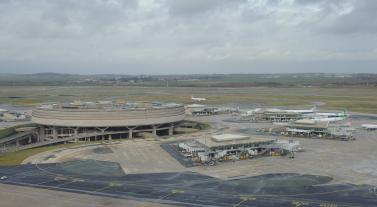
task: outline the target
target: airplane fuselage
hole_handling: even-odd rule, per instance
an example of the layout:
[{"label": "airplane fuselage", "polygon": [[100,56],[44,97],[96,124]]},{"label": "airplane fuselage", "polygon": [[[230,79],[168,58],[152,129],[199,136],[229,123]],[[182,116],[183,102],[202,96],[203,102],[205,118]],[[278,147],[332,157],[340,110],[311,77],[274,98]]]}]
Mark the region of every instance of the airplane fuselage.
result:
[{"label": "airplane fuselage", "polygon": [[195,101],[204,101],[207,99],[205,98],[197,98],[192,96],[191,99]]}]

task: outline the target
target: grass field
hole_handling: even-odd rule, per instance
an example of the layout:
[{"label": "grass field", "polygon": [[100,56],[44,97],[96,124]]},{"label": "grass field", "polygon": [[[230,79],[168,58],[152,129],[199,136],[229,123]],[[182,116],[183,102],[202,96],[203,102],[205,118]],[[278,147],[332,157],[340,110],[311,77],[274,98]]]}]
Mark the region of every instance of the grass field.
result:
[{"label": "grass field", "polygon": [[356,112],[377,113],[377,92],[376,88],[360,88],[356,87],[344,88],[321,88],[317,87],[307,88],[302,87],[290,88],[249,87],[241,88],[209,88],[171,87],[167,88],[163,87],[142,87],[120,86],[66,86],[62,87],[46,86],[45,87],[39,86],[30,87],[18,86],[4,86],[0,88],[0,104],[26,105],[31,106],[39,103],[48,102],[73,101],[73,100],[92,101],[107,99],[120,98],[130,101],[156,101],[186,103],[192,103],[191,95],[208,98],[205,104],[223,104],[232,103],[245,105],[282,106],[301,106],[310,107],[316,104],[322,109],[334,109],[341,110],[345,108],[351,111]]},{"label": "grass field", "polygon": [[253,87],[257,86],[276,87],[311,86],[332,87],[357,86],[377,86],[377,74],[347,74],[313,73],[306,73],[266,74],[206,74],[166,75],[139,75],[103,74],[86,75],[72,74],[50,73],[40,73],[36,74],[0,74],[0,86],[72,86],[107,85],[107,86],[116,85],[163,87],[168,84],[172,87]]},{"label": "grass field", "polygon": [[64,147],[73,147],[71,146],[86,144],[84,143],[70,143],[68,144],[61,144],[43,147],[35,148],[13,152],[8,153],[0,154],[0,166],[16,165],[21,164],[23,160],[24,160],[28,157],[39,153]]}]

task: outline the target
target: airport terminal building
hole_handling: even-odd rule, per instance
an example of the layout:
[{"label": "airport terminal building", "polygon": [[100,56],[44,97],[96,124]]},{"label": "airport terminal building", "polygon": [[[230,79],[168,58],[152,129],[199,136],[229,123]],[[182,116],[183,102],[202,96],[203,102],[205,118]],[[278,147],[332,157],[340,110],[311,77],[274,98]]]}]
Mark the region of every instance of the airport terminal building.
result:
[{"label": "airport terminal building", "polygon": [[0,143],[3,147],[16,145],[16,147],[23,146],[27,148],[68,141],[83,141],[110,140],[118,138],[132,138],[138,136],[152,136],[173,135],[174,129],[185,117],[185,110],[183,105],[174,103],[146,102],[100,101],[102,102],[85,102],[78,101],[70,103],[60,103],[42,104],[32,110],[32,122],[36,125],[30,133],[25,132],[25,136],[16,137],[11,139],[8,143]]},{"label": "airport terminal building", "polygon": [[132,138],[135,133],[144,132],[148,132],[154,135],[172,135],[176,123],[183,120],[185,111],[183,105],[172,103],[145,103],[116,103],[110,102],[88,103],[77,102],[68,104],[56,104],[42,105],[33,110],[32,121],[40,126],[39,133],[40,139],[56,139],[71,136],[78,136],[82,134],[97,134],[102,139],[106,136],[111,139],[112,135],[124,138]]}]

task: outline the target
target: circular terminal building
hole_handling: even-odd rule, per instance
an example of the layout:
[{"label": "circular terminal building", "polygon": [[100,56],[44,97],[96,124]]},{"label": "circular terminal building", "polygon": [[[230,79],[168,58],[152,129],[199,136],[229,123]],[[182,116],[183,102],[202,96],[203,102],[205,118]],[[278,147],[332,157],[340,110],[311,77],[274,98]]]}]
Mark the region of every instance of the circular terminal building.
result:
[{"label": "circular terminal building", "polygon": [[175,125],[183,120],[185,116],[184,105],[173,103],[147,102],[142,102],[132,103],[107,101],[97,102],[82,102],[81,101],[65,104],[44,104],[37,107],[32,111],[32,121],[39,125],[38,136],[38,141],[67,140],[73,139],[78,140],[100,140],[116,138],[133,138],[134,135],[139,136],[147,133],[155,136],[162,135],[173,135]]}]

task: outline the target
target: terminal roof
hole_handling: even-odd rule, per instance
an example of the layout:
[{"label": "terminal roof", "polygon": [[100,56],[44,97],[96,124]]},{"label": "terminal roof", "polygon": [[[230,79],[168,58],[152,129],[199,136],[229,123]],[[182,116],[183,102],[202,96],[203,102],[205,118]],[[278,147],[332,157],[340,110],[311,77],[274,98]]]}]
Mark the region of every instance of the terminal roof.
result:
[{"label": "terminal roof", "polygon": [[[198,141],[198,142],[210,148],[215,147],[222,147],[234,145],[245,144],[257,144],[262,143],[271,142],[275,141],[275,139],[267,138],[255,137],[251,137],[243,135],[228,134],[224,134],[222,135],[214,135],[214,136],[210,138],[202,137],[195,140]],[[222,141],[217,141],[217,140],[221,140]]]}]

